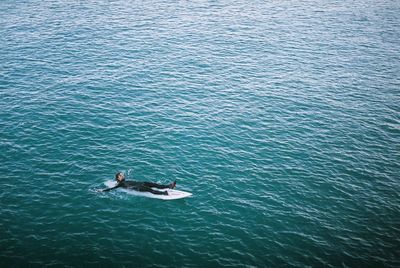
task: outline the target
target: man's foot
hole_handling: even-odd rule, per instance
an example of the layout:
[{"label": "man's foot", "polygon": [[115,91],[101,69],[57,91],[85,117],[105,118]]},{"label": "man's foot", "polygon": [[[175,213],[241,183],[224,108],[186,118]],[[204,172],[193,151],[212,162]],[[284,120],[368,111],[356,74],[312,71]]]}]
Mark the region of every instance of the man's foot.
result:
[{"label": "man's foot", "polygon": [[169,185],[170,190],[171,189],[174,189],[176,186],[176,181],[175,181],[173,182]]},{"label": "man's foot", "polygon": [[169,191],[165,191],[164,190],[163,195],[169,195],[168,192]]}]

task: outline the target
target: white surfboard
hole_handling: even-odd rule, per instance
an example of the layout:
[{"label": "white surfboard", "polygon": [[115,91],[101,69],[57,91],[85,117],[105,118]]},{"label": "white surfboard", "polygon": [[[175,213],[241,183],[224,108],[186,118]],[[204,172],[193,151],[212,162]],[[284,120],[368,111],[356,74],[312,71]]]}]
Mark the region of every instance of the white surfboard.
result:
[{"label": "white surfboard", "polygon": [[[137,191],[130,189],[121,188],[117,188],[116,190],[125,191],[123,192],[137,196],[141,196],[158,199],[167,200],[172,200],[184,198],[191,196],[192,196],[192,193],[187,192],[173,189],[164,189],[152,188],[159,191],[167,191],[169,195],[159,195],[148,192],[143,192]],[[107,181],[103,183],[110,188],[115,186],[117,182],[110,180]]]}]

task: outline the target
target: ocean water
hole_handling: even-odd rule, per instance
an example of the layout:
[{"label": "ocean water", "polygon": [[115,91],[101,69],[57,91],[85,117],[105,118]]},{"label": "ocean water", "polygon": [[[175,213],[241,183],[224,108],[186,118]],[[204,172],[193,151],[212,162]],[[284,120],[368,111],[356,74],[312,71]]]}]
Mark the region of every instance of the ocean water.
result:
[{"label": "ocean water", "polygon": [[[1,0],[0,8],[0,267],[400,267],[400,5],[400,1],[344,0],[265,1],[223,0],[167,1],[163,0],[123,1]],[[130,195],[120,191],[96,193],[118,171],[124,171],[129,179],[165,183],[177,180],[178,189],[192,192],[194,196],[182,200],[164,201]]]}]

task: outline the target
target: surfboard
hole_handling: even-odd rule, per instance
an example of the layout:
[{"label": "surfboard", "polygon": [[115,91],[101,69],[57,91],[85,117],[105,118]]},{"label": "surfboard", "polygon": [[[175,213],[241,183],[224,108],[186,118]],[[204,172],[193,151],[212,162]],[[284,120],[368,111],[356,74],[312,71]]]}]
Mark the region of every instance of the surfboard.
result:
[{"label": "surfboard", "polygon": [[[165,200],[173,200],[185,198],[193,195],[191,194],[193,193],[178,190],[174,189],[162,189],[152,188],[159,191],[167,191],[169,195],[159,195],[148,192],[144,192],[136,191],[131,189],[117,188],[116,190],[122,191],[136,196],[143,196],[145,197],[158,199]],[[108,180],[103,184],[110,188],[115,186],[116,182],[112,180]]]}]

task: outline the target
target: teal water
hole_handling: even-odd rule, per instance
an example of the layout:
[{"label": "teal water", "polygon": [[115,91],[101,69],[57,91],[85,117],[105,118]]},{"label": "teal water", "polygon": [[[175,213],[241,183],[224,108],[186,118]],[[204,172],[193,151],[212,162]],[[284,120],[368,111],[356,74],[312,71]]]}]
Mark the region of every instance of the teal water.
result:
[{"label": "teal water", "polygon": [[[139,1],[16,1],[2,0],[0,4],[0,242],[0,267],[270,267],[400,267],[400,261],[400,75],[400,1],[348,1],[308,0],[302,1],[169,1],[161,0]],[[177,179],[179,189],[192,192],[194,197],[175,201],[163,201],[129,195],[122,192],[96,193],[118,171],[125,171],[130,179],[167,183]]]}]

